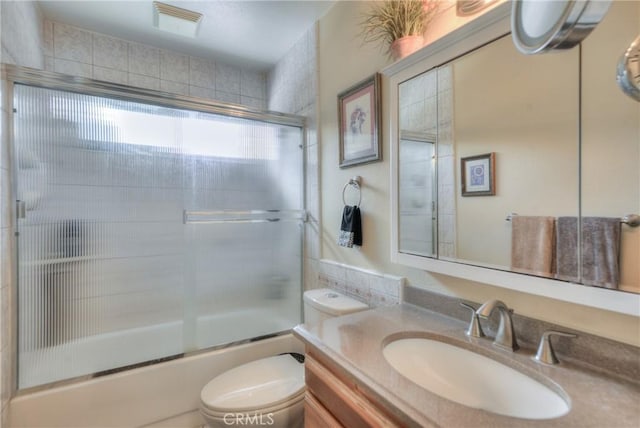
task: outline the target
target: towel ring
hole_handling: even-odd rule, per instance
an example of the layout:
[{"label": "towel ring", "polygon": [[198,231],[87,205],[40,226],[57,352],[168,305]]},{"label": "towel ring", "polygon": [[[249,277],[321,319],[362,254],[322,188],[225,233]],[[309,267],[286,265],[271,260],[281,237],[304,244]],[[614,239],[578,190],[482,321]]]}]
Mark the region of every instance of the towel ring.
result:
[{"label": "towel ring", "polygon": [[342,193],[342,198],[344,206],[345,205],[347,205],[345,197],[345,194],[348,187],[351,186],[355,187],[358,192],[358,203],[355,205],[359,207],[362,197],[360,184],[361,182],[361,177],[359,176],[353,176],[355,177],[350,178],[348,182],[344,185]]}]

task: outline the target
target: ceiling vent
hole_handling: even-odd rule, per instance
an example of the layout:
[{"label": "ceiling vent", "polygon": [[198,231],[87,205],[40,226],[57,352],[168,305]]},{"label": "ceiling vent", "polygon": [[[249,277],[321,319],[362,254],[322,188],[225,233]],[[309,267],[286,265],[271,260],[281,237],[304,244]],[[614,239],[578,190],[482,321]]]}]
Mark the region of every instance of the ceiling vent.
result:
[{"label": "ceiling vent", "polygon": [[154,26],[161,30],[188,37],[196,38],[196,36],[199,24],[203,16],[202,14],[163,3],[155,1],[153,2],[154,14]]}]

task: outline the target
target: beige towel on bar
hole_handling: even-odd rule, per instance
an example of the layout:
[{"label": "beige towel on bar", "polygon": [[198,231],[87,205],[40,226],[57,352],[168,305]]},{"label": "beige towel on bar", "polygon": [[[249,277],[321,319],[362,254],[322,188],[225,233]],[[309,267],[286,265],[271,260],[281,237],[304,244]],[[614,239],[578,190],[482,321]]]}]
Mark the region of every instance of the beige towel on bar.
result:
[{"label": "beige towel on bar", "polygon": [[536,275],[549,276],[553,275],[555,264],[555,218],[544,216],[518,216],[514,215],[512,218],[512,235],[511,268],[512,270]]}]

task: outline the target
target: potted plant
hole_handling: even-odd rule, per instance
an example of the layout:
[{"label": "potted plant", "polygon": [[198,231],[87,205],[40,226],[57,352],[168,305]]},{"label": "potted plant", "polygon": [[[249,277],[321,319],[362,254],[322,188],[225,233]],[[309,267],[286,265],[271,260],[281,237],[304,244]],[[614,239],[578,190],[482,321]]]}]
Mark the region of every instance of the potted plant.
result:
[{"label": "potted plant", "polygon": [[423,36],[429,23],[437,11],[438,5],[437,0],[386,0],[379,2],[375,2],[369,11],[365,13],[361,25],[362,29],[361,34],[365,42],[377,42],[386,47],[387,51],[394,60],[399,59],[422,47],[424,43]]}]

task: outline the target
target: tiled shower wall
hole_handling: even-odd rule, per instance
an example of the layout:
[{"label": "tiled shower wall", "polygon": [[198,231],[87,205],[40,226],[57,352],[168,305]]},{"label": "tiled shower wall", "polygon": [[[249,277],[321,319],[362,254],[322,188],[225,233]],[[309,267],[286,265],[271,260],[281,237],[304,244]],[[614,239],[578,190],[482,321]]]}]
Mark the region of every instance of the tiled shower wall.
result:
[{"label": "tiled shower wall", "polygon": [[266,108],[265,73],[248,70],[218,62],[212,59],[192,56],[147,45],[132,42],[88,31],[62,23],[45,20],[43,24],[44,54],[45,69],[51,71],[148,89],[159,90],[171,93],[240,104],[259,109]]},{"label": "tiled shower wall", "polygon": [[455,258],[457,253],[456,244],[456,184],[455,167],[456,157],[453,132],[453,104],[452,65],[447,65],[438,69],[438,103],[438,149],[438,256]]},{"label": "tiled shower wall", "polygon": [[317,129],[318,129],[317,88],[318,65],[317,61],[318,41],[317,24],[310,29],[276,65],[267,76],[268,109],[302,116],[306,118],[305,153],[306,158],[305,171],[305,206],[308,212],[308,221],[305,225],[304,254],[304,289],[317,288],[318,270],[318,263],[320,256],[320,214],[318,146]]}]

